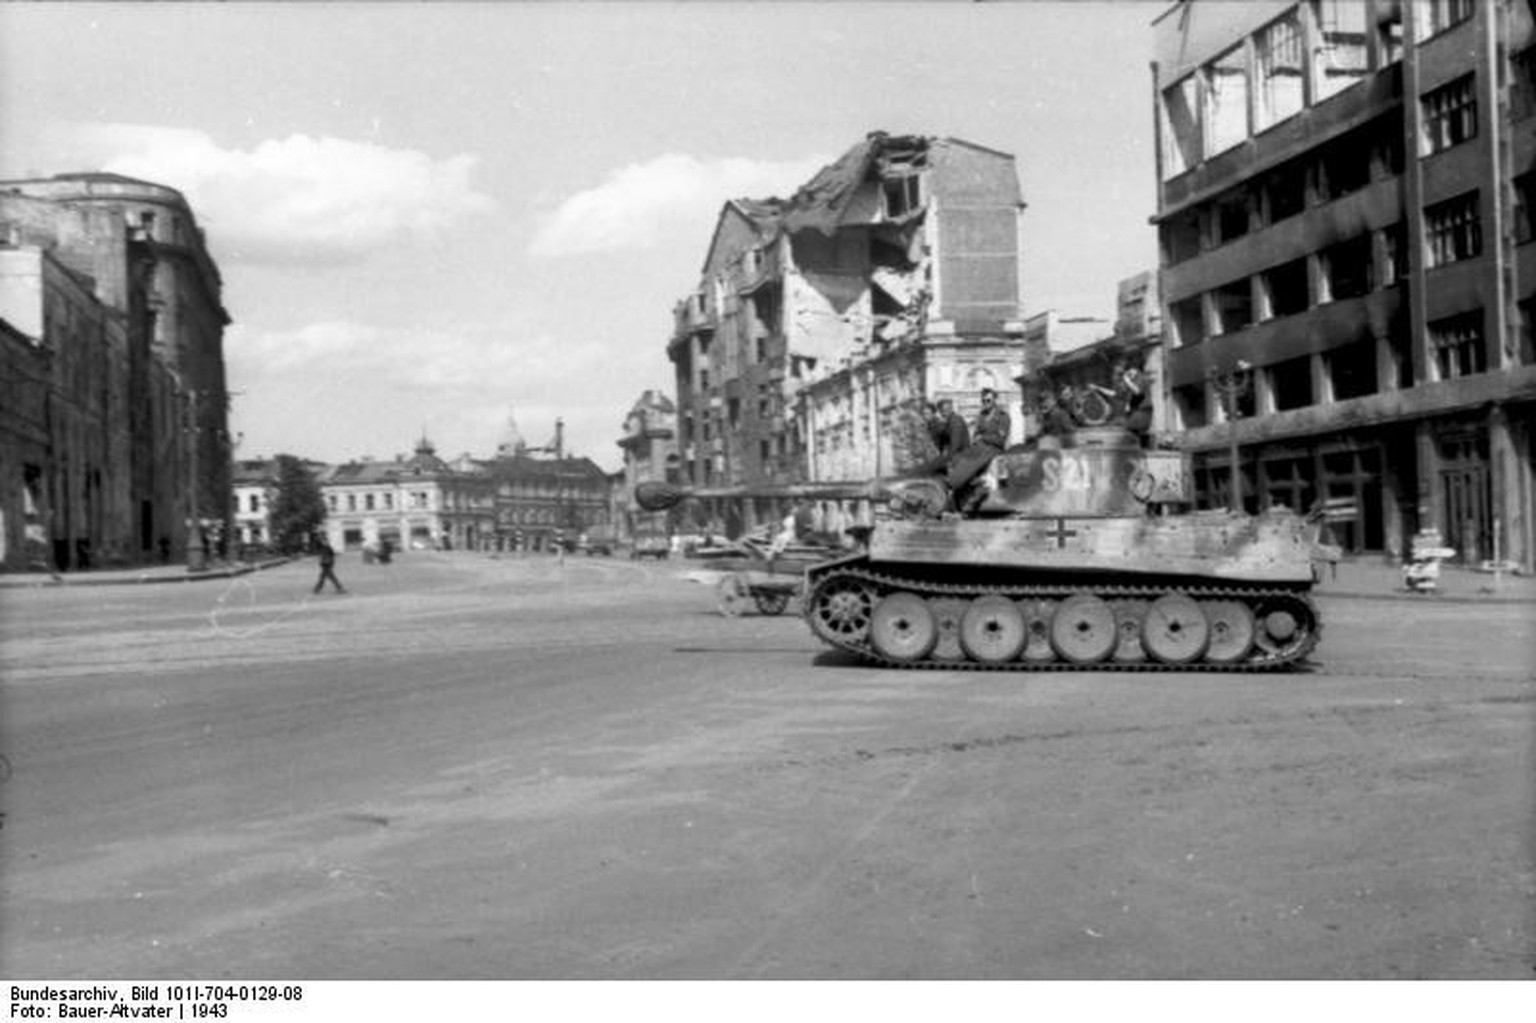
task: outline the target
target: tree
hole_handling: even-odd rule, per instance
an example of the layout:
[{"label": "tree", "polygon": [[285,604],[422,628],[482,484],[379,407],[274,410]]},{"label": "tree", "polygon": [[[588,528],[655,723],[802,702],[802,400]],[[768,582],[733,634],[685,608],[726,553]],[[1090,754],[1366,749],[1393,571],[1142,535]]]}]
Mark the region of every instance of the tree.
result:
[{"label": "tree", "polygon": [[307,549],[311,537],[326,517],[326,510],[317,479],[300,458],[282,453],[276,457],[276,484],[271,506],[271,532],[278,550],[284,553],[298,553]]}]

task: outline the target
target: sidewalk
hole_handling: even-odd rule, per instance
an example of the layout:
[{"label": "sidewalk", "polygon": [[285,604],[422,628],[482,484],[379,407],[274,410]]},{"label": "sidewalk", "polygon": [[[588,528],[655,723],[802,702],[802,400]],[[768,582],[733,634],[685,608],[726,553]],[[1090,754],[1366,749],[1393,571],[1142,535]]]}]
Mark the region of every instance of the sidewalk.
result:
[{"label": "sidewalk", "polygon": [[41,571],[8,573],[0,573],[0,589],[65,586],[88,586],[191,582],[235,577],[278,566],[293,561],[295,557],[270,557],[257,562],[210,562],[206,570],[193,572],[184,564],[170,564],[69,572],[53,574]]},{"label": "sidewalk", "polygon": [[1437,591],[1426,593],[1409,592],[1404,585],[1401,567],[1378,558],[1368,556],[1358,559],[1347,559],[1338,563],[1336,573],[1327,565],[1320,566],[1321,580],[1314,592],[1326,596],[1361,598],[1391,598],[1412,601],[1436,601],[1514,603],[1536,602],[1536,577],[1506,573],[1499,575],[1453,565],[1442,565]]}]

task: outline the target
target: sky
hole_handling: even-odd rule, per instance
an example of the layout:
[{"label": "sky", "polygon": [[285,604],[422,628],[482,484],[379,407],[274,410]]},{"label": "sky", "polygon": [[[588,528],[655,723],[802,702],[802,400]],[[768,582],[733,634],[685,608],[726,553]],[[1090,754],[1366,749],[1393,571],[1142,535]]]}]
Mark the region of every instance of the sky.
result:
[{"label": "sky", "polygon": [[0,180],[90,170],[121,173],[178,188],[191,204],[224,280],[226,370],[237,459],[289,453],[328,462],[409,453],[424,434],[444,457],[492,455],[512,420],[529,445],[546,444],[563,418],[567,451],[617,470],[624,416],[647,388],[676,393],[667,350],[674,304],[694,289],[720,207],[731,198],[784,197],[873,130],[958,138],[1015,155],[1023,197],[1023,314],[1113,317],[1117,281],[1156,266],[1150,23],[1170,6],[1157,0],[1049,2],[664,3],[0,4]]}]

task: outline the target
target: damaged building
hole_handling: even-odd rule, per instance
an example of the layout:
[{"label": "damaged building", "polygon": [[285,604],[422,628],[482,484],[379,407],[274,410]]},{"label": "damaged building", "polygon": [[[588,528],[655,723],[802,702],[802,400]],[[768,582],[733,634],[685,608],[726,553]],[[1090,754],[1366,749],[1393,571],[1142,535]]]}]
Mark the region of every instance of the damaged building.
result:
[{"label": "damaged building", "polygon": [[1240,497],[1250,510],[1281,503],[1304,511],[1326,501],[1345,550],[1402,556],[1418,529],[1437,529],[1465,562],[1508,561],[1533,569],[1532,429],[1536,379],[1531,329],[1536,282],[1532,180],[1536,161],[1536,54],[1531,0],[1313,0],[1238,4],[1184,0],[1156,19],[1153,75],[1159,119],[1157,224],[1168,347],[1166,365],[1171,424],[1193,454],[1200,503],[1221,506],[1231,499],[1229,441],[1236,441]]},{"label": "damaged building", "polygon": [[834,531],[868,516],[865,490],[870,480],[909,469],[922,454],[911,440],[919,430],[922,402],[948,397],[967,418],[978,410],[980,389],[992,386],[1018,412],[1013,381],[1021,366],[1019,238],[1022,204],[1013,156],[959,140],[873,133],[813,177],[789,199],[730,200],[721,211],[696,291],[677,306],[668,353],[677,373],[679,466],[684,479],[702,490],[702,526],[735,535],[777,518],[796,496],[818,500],[821,526]]}]

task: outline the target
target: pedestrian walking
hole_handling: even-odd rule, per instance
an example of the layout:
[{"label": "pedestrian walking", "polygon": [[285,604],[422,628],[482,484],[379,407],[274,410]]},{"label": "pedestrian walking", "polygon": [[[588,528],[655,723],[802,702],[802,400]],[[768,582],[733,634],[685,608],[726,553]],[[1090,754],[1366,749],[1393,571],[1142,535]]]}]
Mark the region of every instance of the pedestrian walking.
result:
[{"label": "pedestrian walking", "polygon": [[337,592],[343,593],[347,592],[335,574],[334,569],[336,555],[328,540],[322,538],[319,542],[319,557],[320,573],[314,588],[314,593],[319,594],[324,584],[328,580],[334,585]]}]

